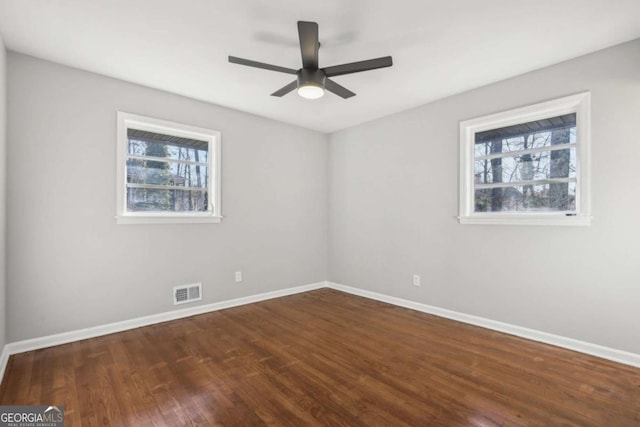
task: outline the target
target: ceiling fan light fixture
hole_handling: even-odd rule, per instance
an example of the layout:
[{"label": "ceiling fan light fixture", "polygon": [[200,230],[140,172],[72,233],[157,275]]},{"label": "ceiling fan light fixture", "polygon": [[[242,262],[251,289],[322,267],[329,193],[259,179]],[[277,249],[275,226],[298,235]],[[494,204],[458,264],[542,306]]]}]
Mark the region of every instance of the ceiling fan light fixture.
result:
[{"label": "ceiling fan light fixture", "polygon": [[323,71],[317,69],[315,70],[309,70],[303,68],[297,72],[297,91],[300,96],[306,99],[316,99],[320,98],[324,95],[326,79],[326,76]]},{"label": "ceiling fan light fixture", "polygon": [[320,46],[318,26],[317,22],[298,21],[298,33],[303,67],[297,70],[289,68],[260,62],[231,56],[228,57],[229,62],[283,73],[296,75],[297,79],[289,83],[271,94],[270,96],[281,97],[297,89],[298,94],[305,99],[316,99],[321,98],[326,90],[344,99],[357,95],[335,82],[331,77],[362,72],[392,66],[392,56],[383,57],[333,66],[325,68],[320,68],[318,62],[318,54]]},{"label": "ceiling fan light fixture", "polygon": [[311,83],[306,84],[302,85],[297,89],[297,93],[302,97],[306,99],[316,99],[321,98],[324,94],[324,89],[319,85]]}]

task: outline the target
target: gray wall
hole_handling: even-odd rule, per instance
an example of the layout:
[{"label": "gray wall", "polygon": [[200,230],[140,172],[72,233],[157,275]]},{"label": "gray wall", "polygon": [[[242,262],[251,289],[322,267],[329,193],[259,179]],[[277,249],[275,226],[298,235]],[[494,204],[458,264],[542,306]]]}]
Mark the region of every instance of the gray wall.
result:
[{"label": "gray wall", "polygon": [[[330,141],[330,281],[633,352],[640,353],[640,249],[640,201],[637,176],[640,151],[640,40],[631,42],[333,134]],[[458,121],[587,90],[592,91],[592,212],[595,218],[591,228],[459,225],[455,217],[458,211]],[[422,286],[418,288],[411,285],[412,274],[422,275]]]},{"label": "gray wall", "polygon": [[[74,69],[14,53],[8,53],[8,214],[8,341],[17,341],[172,310],[172,286],[203,281],[203,304],[326,280],[327,273],[328,199],[328,139],[326,135]],[[222,207],[225,218],[221,224],[121,225],[115,224],[116,184],[116,110],[216,129],[222,131]],[[234,284],[234,270],[243,270],[244,282]]]},{"label": "gray wall", "polygon": [[6,126],[6,52],[1,36],[0,39],[0,352],[6,343]]}]

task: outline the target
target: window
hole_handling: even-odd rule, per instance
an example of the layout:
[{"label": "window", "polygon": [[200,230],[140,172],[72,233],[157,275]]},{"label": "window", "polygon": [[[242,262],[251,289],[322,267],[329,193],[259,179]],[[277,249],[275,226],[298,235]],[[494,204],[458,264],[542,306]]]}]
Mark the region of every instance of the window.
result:
[{"label": "window", "polygon": [[590,93],[580,94],[509,111],[461,122],[460,127],[460,224],[584,225],[590,224],[589,186],[589,136]]},{"label": "window", "polygon": [[192,222],[217,222],[221,221],[220,196],[220,132],[126,113],[118,112],[118,155],[117,220],[118,224],[145,223]]}]

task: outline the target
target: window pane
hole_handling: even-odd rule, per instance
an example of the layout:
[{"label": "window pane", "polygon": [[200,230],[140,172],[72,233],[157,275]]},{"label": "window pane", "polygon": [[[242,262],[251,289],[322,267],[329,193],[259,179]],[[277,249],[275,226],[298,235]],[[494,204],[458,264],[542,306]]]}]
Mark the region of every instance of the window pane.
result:
[{"label": "window pane", "polygon": [[476,159],[474,168],[475,178],[474,183],[481,184],[538,180],[552,178],[576,178],[576,148],[567,149],[505,157],[490,159]]},{"label": "window pane", "polygon": [[135,188],[127,188],[127,210],[133,212],[153,211],[160,212],[203,212],[207,211],[208,201],[208,191],[170,190],[147,189]]},{"label": "window pane", "polygon": [[208,142],[204,141],[148,132],[129,128],[128,131],[128,154],[131,155],[158,157],[176,160],[183,160],[206,163],[208,162]]},{"label": "window pane", "polygon": [[179,163],[131,159],[127,159],[127,182],[137,184],[146,184],[163,185],[207,188],[207,184],[209,175],[208,167],[197,165],[188,165]]},{"label": "window pane", "polygon": [[519,186],[499,188],[481,189],[475,191],[475,212],[542,212],[565,211],[575,211],[576,183],[557,183],[552,184]]},{"label": "window pane", "polygon": [[505,153],[522,150],[545,147],[561,144],[576,143],[576,113],[549,118],[476,133],[474,151],[476,157],[499,153]]}]

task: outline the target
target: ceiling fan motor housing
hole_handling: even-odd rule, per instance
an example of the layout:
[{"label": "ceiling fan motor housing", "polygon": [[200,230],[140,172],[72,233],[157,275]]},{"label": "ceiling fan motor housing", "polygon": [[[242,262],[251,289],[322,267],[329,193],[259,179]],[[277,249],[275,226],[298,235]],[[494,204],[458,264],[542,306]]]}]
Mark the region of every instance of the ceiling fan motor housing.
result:
[{"label": "ceiling fan motor housing", "polygon": [[305,86],[316,86],[325,89],[326,75],[321,69],[313,70],[302,68],[297,73],[297,80],[298,88]]}]

